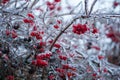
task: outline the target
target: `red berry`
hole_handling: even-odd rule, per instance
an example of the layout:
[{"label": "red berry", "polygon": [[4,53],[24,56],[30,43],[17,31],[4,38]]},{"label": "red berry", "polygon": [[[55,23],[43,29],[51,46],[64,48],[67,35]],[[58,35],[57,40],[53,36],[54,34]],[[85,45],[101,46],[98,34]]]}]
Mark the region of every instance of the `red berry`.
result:
[{"label": "red berry", "polygon": [[76,24],[78,25],[73,25],[73,30],[72,31],[77,34],[79,34],[77,35],[84,34],[88,29],[88,28],[85,23],[84,25],[81,24]]},{"label": "red berry", "polygon": [[54,44],[54,47],[59,48],[61,47],[60,44],[56,44],[58,43]]},{"label": "red berry", "polygon": [[10,1],[8,0],[2,0],[2,3],[5,4]]},{"label": "red berry", "polygon": [[14,76],[10,75],[8,77],[7,75],[7,80],[14,80]]},{"label": "red berry", "polygon": [[55,9],[55,4],[54,6],[53,4],[49,6],[50,11],[51,10]]},{"label": "red berry", "polygon": [[57,29],[60,27],[58,25],[54,25],[54,28]]},{"label": "red berry", "polygon": [[41,46],[45,46],[46,44],[46,42],[40,42],[39,45]]},{"label": "red berry", "polygon": [[57,10],[60,11],[61,10],[61,6],[57,7]]},{"label": "red berry", "polygon": [[67,60],[67,57],[62,55],[59,55],[59,58],[62,60]]},{"label": "red berry", "polygon": [[33,31],[29,34],[32,36],[36,36],[37,32],[35,31]]},{"label": "red berry", "polygon": [[101,55],[98,55],[98,59],[101,60],[105,57]]},{"label": "red berry", "polygon": [[61,20],[57,20],[57,23],[60,24],[63,22]]},{"label": "red berry", "polygon": [[7,36],[10,35],[11,32],[8,30],[5,31]]},{"label": "red berry", "polygon": [[93,48],[99,51],[100,49],[100,47],[96,46],[91,46],[91,48]]},{"label": "red berry", "polygon": [[37,31],[37,27],[35,25],[33,28],[33,31]]},{"label": "red berry", "polygon": [[114,0],[113,6],[116,7],[120,4],[120,3],[119,3],[115,1]]},{"label": "red berry", "polygon": [[49,9],[51,10],[55,9],[55,4],[52,3],[48,1],[46,3]]},{"label": "red berry", "polygon": [[39,50],[40,52],[44,52],[45,51],[44,48],[40,48]]},{"label": "red berry", "polygon": [[12,38],[15,38],[19,36],[17,34],[14,30],[10,33],[12,34]]},{"label": "red berry", "polygon": [[74,74],[76,73],[71,72],[67,72],[68,79],[69,78],[76,75]]},{"label": "red berry", "polygon": [[51,80],[54,80],[55,78],[55,76],[53,75],[51,75],[47,77]]},{"label": "red berry", "polygon": [[65,70],[60,68],[56,68],[55,70],[60,73],[64,73],[65,71]]},{"label": "red berry", "polygon": [[27,23],[33,23],[33,20],[27,19],[26,18],[22,20],[24,21],[22,22]]},{"label": "red berry", "polygon": [[95,77],[98,75],[95,73],[93,73],[92,76]]},{"label": "red berry", "polygon": [[48,1],[46,2],[47,6],[53,5],[52,4],[52,3]]},{"label": "red berry", "polygon": [[30,17],[34,19],[34,15],[32,13],[28,13],[27,16]]},{"label": "red berry", "polygon": [[56,2],[60,2],[62,0],[53,0]]},{"label": "red berry", "polygon": [[44,54],[39,54],[35,57],[38,59],[45,59],[45,58],[49,59],[52,54],[50,53],[46,53]]},{"label": "red berry", "polygon": [[36,39],[38,40],[42,39],[42,36],[40,35],[36,35]]},{"label": "red berry", "polygon": [[97,28],[93,28],[92,34],[93,32],[94,34],[97,33],[98,33],[98,32]]},{"label": "red berry", "polygon": [[105,73],[108,72],[108,71],[105,67],[103,70]]},{"label": "red berry", "polygon": [[38,59],[36,61],[36,65],[40,67],[43,66],[47,66],[48,64],[48,62],[44,60]]},{"label": "red berry", "polygon": [[37,65],[36,60],[34,60],[30,63],[33,65],[36,65],[36,63]]},{"label": "red berry", "polygon": [[51,43],[54,41],[52,40],[47,41],[50,43]]}]

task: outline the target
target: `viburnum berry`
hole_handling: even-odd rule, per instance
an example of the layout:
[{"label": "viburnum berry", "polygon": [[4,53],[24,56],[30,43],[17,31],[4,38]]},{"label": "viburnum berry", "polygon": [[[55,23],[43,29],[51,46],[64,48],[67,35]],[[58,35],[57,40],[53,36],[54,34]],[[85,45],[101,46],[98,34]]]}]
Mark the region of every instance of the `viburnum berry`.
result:
[{"label": "viburnum berry", "polygon": [[88,30],[88,28],[86,24],[82,25],[83,24],[75,24],[77,25],[73,25],[73,29],[72,32],[78,34],[78,35],[83,34]]},{"label": "viburnum berry", "polygon": [[113,5],[114,8],[118,6],[120,3],[116,1],[115,2],[114,0]]},{"label": "viburnum berry", "polygon": [[36,36],[37,32],[36,31],[32,31],[30,34],[30,36]]},{"label": "viburnum berry", "polygon": [[60,73],[65,73],[65,70],[61,68],[56,68],[55,70]]},{"label": "viburnum berry", "polygon": [[34,15],[32,13],[28,13],[27,16],[30,17],[34,19]]},{"label": "viburnum berry", "polygon": [[44,52],[45,51],[44,48],[40,48],[39,50],[40,52]]},{"label": "viburnum berry", "polygon": [[54,43],[54,47],[59,48],[61,47],[60,44],[56,43],[55,45]]},{"label": "viburnum berry", "polygon": [[11,32],[8,30],[5,31],[5,32],[7,36],[10,35]]},{"label": "viburnum berry", "polygon": [[50,58],[51,55],[52,57],[52,53],[47,53],[45,54],[46,58]]},{"label": "viburnum berry", "polygon": [[36,54],[36,59],[43,59],[47,57],[43,54],[38,54],[37,56]]},{"label": "viburnum berry", "polygon": [[61,20],[57,20],[57,23],[60,24],[63,22]]},{"label": "viburnum berry", "polygon": [[51,10],[55,9],[55,4],[52,3],[48,1],[46,3],[49,9]]},{"label": "viburnum berry", "polygon": [[44,66],[44,67],[48,65],[48,62],[45,60],[38,59],[34,62],[32,62],[32,64],[36,64],[36,66],[40,67]]},{"label": "viburnum berry", "polygon": [[50,53],[46,53],[44,54],[39,54],[35,57],[38,59],[45,59],[45,58],[49,59],[52,54]]},{"label": "viburnum berry", "polygon": [[14,76],[13,75],[9,75],[8,77],[7,75],[7,80],[14,80]]},{"label": "viburnum berry", "polygon": [[2,3],[5,4],[11,0],[2,0]]},{"label": "viburnum berry", "polygon": [[75,71],[77,69],[67,64],[63,64],[62,67],[64,69],[69,69]]},{"label": "viburnum berry", "polygon": [[47,41],[50,43],[51,43],[54,41],[52,40]]},{"label": "viburnum berry", "polygon": [[37,31],[37,26],[34,26],[32,30],[35,31]]},{"label": "viburnum berry", "polygon": [[91,48],[93,48],[99,51],[100,49],[100,47],[96,46],[91,46]]},{"label": "viburnum berry", "polygon": [[17,31],[12,30],[11,35],[12,33],[12,38],[14,38],[18,37],[17,33],[15,32]]},{"label": "viburnum berry", "polygon": [[75,76],[75,73],[71,72],[67,72],[68,79],[69,78]]},{"label": "viburnum berry", "polygon": [[22,20],[24,21],[22,22],[27,23],[33,23],[33,20],[31,20],[26,18]]},{"label": "viburnum berry", "polygon": [[45,46],[46,44],[46,42],[41,42],[43,41],[39,42],[40,47],[41,46]]},{"label": "viburnum berry", "polygon": [[46,2],[47,6],[53,5],[52,4],[52,3],[48,1]]},{"label": "viburnum berry", "polygon": [[54,28],[57,29],[60,27],[56,24],[55,26],[54,24]]},{"label": "viburnum berry", "polygon": [[105,57],[101,55],[98,55],[98,59],[101,60]]},{"label": "viburnum berry", "polygon": [[105,67],[103,70],[104,73],[107,73],[108,71]]},{"label": "viburnum berry", "polygon": [[49,80],[54,80],[55,78],[55,76],[54,75],[50,75],[49,77],[48,75]]},{"label": "viburnum berry", "polygon": [[44,33],[44,31],[39,32],[43,35]]},{"label": "viburnum berry", "polygon": [[58,8],[57,6],[57,10],[60,11],[62,9],[60,5]]},{"label": "viburnum berry", "polygon": [[65,75],[66,74],[63,73],[59,74],[59,77],[61,77],[61,79],[66,80]]},{"label": "viburnum berry", "polygon": [[97,73],[93,73],[92,76],[95,77],[97,76]]},{"label": "viburnum berry", "polygon": [[39,33],[38,35],[37,33],[36,38],[38,40],[42,39],[42,37]]},{"label": "viburnum berry", "polygon": [[66,69],[70,69],[71,68],[68,64],[64,64],[62,65],[63,67],[61,68]]},{"label": "viburnum berry", "polygon": [[61,52],[62,51],[58,49],[57,51],[56,49],[57,54],[60,54]]},{"label": "viburnum berry", "polygon": [[111,38],[111,40],[117,43],[118,42],[120,42],[119,38],[116,36],[120,36],[120,33],[118,32],[110,32],[105,35],[109,38]]},{"label": "viburnum berry", "polygon": [[60,2],[62,0],[53,0],[56,2]]},{"label": "viburnum berry", "polygon": [[67,57],[63,55],[59,55],[59,58],[62,60],[67,60]]},{"label": "viburnum berry", "polygon": [[38,64],[37,63],[36,60],[32,60],[31,64],[34,65]]},{"label": "viburnum berry", "polygon": [[53,4],[49,6],[50,11],[51,10],[55,9],[55,4],[54,6]]},{"label": "viburnum berry", "polygon": [[97,28],[93,28],[92,32],[93,34],[98,33],[98,29]]}]

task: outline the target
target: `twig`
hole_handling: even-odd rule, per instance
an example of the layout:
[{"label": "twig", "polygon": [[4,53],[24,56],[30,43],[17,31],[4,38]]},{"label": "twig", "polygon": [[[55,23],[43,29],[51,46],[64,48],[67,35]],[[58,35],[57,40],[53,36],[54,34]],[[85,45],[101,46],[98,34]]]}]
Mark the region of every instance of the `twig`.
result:
[{"label": "twig", "polygon": [[87,5],[88,1],[89,0],[86,0],[84,1],[85,5],[85,12],[87,16],[88,14],[88,3]]},{"label": "twig", "polygon": [[35,7],[36,3],[40,0],[34,0],[30,7],[31,10],[33,7],[34,5]]},{"label": "twig", "polygon": [[89,12],[88,17],[90,15],[93,9],[95,4],[97,1],[98,0],[94,0],[94,2],[93,2]]},{"label": "twig", "polygon": [[74,12],[73,11],[83,2],[81,0],[70,12],[70,14]]}]

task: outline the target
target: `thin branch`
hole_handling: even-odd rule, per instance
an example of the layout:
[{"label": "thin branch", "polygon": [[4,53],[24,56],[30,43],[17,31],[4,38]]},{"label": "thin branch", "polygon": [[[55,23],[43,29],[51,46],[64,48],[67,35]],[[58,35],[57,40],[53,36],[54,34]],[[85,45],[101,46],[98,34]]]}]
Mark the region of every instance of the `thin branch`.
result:
[{"label": "thin branch", "polygon": [[93,2],[89,12],[88,17],[90,15],[93,9],[95,4],[97,1],[98,0],[94,0],[94,2]]},{"label": "thin branch", "polygon": [[70,12],[70,14],[73,13],[76,8],[80,6],[78,5],[81,5],[82,1],[80,1]]},{"label": "thin branch", "polygon": [[85,12],[87,16],[88,14],[88,0],[86,0],[84,1],[85,5]]},{"label": "thin branch", "polygon": [[30,9],[34,8],[32,7],[35,6],[39,0],[34,0],[31,5],[30,8]]}]

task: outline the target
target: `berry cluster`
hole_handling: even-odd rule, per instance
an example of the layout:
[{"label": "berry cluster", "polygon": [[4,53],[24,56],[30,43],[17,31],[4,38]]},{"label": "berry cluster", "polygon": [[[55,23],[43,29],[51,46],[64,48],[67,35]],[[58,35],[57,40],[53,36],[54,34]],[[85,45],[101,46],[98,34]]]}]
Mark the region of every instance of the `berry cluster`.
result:
[{"label": "berry cluster", "polygon": [[81,35],[79,34],[84,34],[88,29],[87,25],[85,23],[84,25],[80,24],[75,24],[77,25],[73,25],[73,30],[72,31],[76,34]]}]

